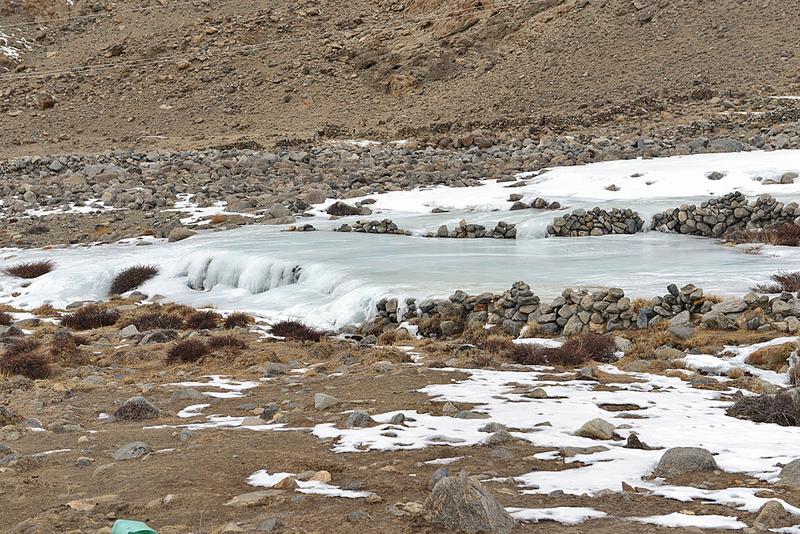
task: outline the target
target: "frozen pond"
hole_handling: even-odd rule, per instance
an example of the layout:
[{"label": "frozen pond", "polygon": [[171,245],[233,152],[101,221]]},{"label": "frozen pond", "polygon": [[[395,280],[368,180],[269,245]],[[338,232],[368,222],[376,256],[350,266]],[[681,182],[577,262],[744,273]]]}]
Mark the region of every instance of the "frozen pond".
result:
[{"label": "frozen pond", "polygon": [[[223,232],[205,232],[181,242],[169,243],[151,239],[105,246],[23,251],[1,250],[0,264],[51,258],[58,268],[24,287],[20,280],[0,275],[0,301],[28,308],[48,301],[59,308],[78,300],[104,299],[115,273],[135,264],[157,264],[162,272],[140,289],[145,293],[196,306],[213,306],[221,310],[245,310],[267,318],[291,317],[326,326],[337,326],[366,320],[381,297],[446,297],[458,288],[470,292],[503,291],[516,281],[526,281],[541,298],[554,298],[565,287],[618,286],[632,297],[665,294],[667,284],[695,283],[709,293],[742,294],[777,270],[800,271],[800,252],[796,248],[764,247],[760,254],[750,254],[714,240],[653,232],[588,238],[543,238],[551,219],[577,208],[615,207],[636,209],[647,224],[654,213],[736,190],[752,197],[765,191],[787,202],[800,199],[800,183],[769,185],[762,182],[800,169],[800,151],[776,151],[619,161],[553,169],[536,175],[520,173],[517,187],[490,179],[476,188],[432,188],[373,195],[372,216],[331,220],[323,210],[333,199],[315,207],[312,217],[298,219],[298,224],[311,222],[318,232],[285,232],[277,226],[249,226]],[[419,236],[444,224],[452,226],[462,219],[491,228],[500,220],[518,224],[517,240],[469,239],[428,239]],[[359,219],[392,219],[400,228],[412,231],[415,236],[375,235],[330,232],[341,223]],[[510,212],[509,194],[520,194],[527,203],[538,196],[561,203],[564,209],[556,211],[526,209]],[[708,172],[717,171],[723,178],[709,181]],[[447,213],[430,213],[433,208],[447,209]]]},{"label": "frozen pond", "polygon": [[[382,296],[444,297],[461,288],[469,292],[502,291],[519,279],[528,282],[541,297],[554,297],[565,287],[620,285],[631,296],[664,294],[667,283],[695,283],[709,293],[741,294],[779,268],[800,271],[800,253],[787,248],[770,248],[759,254],[748,254],[712,240],[652,232],[623,236],[503,240],[484,239],[462,240],[330,232],[286,233],[275,227],[251,226],[229,231],[203,234],[178,243],[154,242],[147,247],[129,244],[20,252],[19,259],[53,259],[58,268],[23,288],[16,279],[0,278],[4,300],[25,308],[49,301],[60,308],[76,300],[104,298],[116,271],[140,263],[160,265],[161,273],[141,288],[145,293],[196,306],[213,305],[222,310],[247,310],[267,317],[290,316],[332,326],[363,320]],[[17,256],[11,250],[4,257]],[[10,297],[13,290],[21,295]]]}]

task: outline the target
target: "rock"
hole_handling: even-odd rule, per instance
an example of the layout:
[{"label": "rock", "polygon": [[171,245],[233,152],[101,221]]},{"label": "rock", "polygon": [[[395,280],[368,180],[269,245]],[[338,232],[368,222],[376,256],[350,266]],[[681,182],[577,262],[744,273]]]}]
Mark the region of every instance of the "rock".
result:
[{"label": "rock", "polygon": [[138,345],[143,345],[165,343],[175,339],[178,337],[178,333],[174,330],[154,330],[144,335]]},{"label": "rock", "polygon": [[269,210],[269,215],[273,218],[278,219],[290,216],[292,212],[286,207],[281,204],[276,203],[271,206]]},{"label": "rock", "polygon": [[148,444],[144,442],[131,442],[123,446],[114,453],[113,458],[117,461],[138,459],[154,452],[154,449]]},{"label": "rock", "polygon": [[113,503],[118,500],[118,495],[114,494],[104,495],[95,497],[76,500],[71,501],[67,503],[68,507],[74,510],[82,512],[89,512],[101,504],[108,504]]},{"label": "rock", "polygon": [[660,346],[655,350],[653,354],[654,358],[661,360],[672,360],[681,359],[685,357],[684,351],[667,346]]},{"label": "rock", "polygon": [[119,333],[119,337],[123,339],[133,338],[139,335],[140,333],[138,329],[135,325],[129,325],[122,329]]},{"label": "rock", "polygon": [[797,459],[783,466],[778,476],[780,483],[795,488],[800,488],[800,459]]},{"label": "rock", "polygon": [[722,179],[725,175],[720,172],[715,171],[708,173],[706,176],[708,180],[717,181]]},{"label": "rock", "polygon": [[769,529],[776,529],[791,526],[796,522],[793,515],[785,509],[783,505],[778,500],[770,500],[765,503],[758,512],[755,521],[755,525],[761,525]]},{"label": "rock", "polygon": [[669,320],[670,326],[685,326],[691,324],[691,315],[688,310],[684,310]]},{"label": "rock", "polygon": [[365,412],[356,411],[354,412],[350,413],[346,421],[346,427],[349,428],[366,427],[370,426],[374,422],[370,415]]},{"label": "rock", "polygon": [[178,227],[171,230],[168,235],[168,242],[175,242],[183,240],[195,235],[197,234],[195,232],[183,227]]},{"label": "rock", "polygon": [[457,476],[443,478],[437,482],[424,504],[424,518],[429,522],[451,530],[477,533],[482,532],[498,534],[510,534],[514,525],[514,521],[508,513],[482,485],[479,481],[468,477],[464,472]]},{"label": "rock", "polygon": [[608,440],[613,438],[614,436],[615,427],[610,423],[600,418],[595,418],[583,424],[581,428],[577,431],[575,435],[592,439],[601,440]]},{"label": "rock", "polygon": [[322,393],[316,393],[314,396],[314,408],[319,411],[323,411],[340,402],[336,397]]},{"label": "rock", "polygon": [[0,405],[0,427],[10,425],[14,425],[20,422],[22,418],[12,411],[5,406]]},{"label": "rock", "polygon": [[439,481],[449,476],[449,471],[447,467],[441,467],[436,469],[429,479],[427,486],[429,491],[432,490]]},{"label": "rock", "polygon": [[734,313],[739,313],[747,309],[748,307],[747,303],[742,299],[737,298],[733,298],[721,302],[712,306],[711,311],[725,314]]},{"label": "rock", "polygon": [[259,523],[255,527],[256,532],[278,532],[284,529],[285,525],[280,519],[281,518],[273,517],[265,520]]},{"label": "rock", "polygon": [[119,420],[140,421],[158,417],[161,412],[155,405],[143,397],[139,396],[135,396],[130,398],[114,412],[114,416]]},{"label": "rock", "polygon": [[717,469],[717,465],[715,460],[711,453],[706,449],[695,447],[675,447],[667,450],[662,456],[659,462],[653,472],[653,475],[660,478],[670,478],[680,476],[688,473],[700,471],[708,471]]},{"label": "rock", "polygon": [[272,502],[277,498],[285,495],[285,491],[277,489],[268,489],[266,490],[262,490],[250,492],[238,495],[234,497],[224,504],[225,506],[242,507],[249,507],[260,506]]}]

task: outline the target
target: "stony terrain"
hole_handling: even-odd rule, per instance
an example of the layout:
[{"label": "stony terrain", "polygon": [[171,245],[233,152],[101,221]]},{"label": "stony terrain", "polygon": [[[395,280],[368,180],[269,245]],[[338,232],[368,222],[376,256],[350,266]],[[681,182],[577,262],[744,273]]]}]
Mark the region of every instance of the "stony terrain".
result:
[{"label": "stony terrain", "polygon": [[111,147],[192,148],[254,142],[264,146],[316,139],[448,137],[453,144],[483,144],[473,130],[514,132],[519,139],[543,130],[598,126],[635,132],[733,113],[765,112],[782,103],[769,97],[798,94],[797,60],[800,45],[782,30],[798,26],[800,18],[792,0],[669,1],[665,0],[543,0],[531,3],[414,0],[410,2],[279,2],[264,6],[241,0],[101,3],[85,0],[13,0],[2,4],[2,33],[15,50],[14,58],[0,52],[0,123],[6,155],[104,151]]},{"label": "stony terrain", "polygon": [[[20,533],[66,531],[108,533],[114,518],[141,518],[162,533],[323,532],[440,532],[448,525],[496,524],[495,532],[602,532],[671,532],[666,528],[616,518],[658,516],[673,513],[722,516],[758,528],[784,526],[798,522],[773,501],[762,510],[743,512],[718,503],[682,502],[651,494],[647,480],[631,485],[623,479],[620,487],[590,497],[556,491],[530,494],[514,478],[533,470],[555,473],[583,465],[567,463],[573,455],[591,455],[615,446],[626,425],[594,419],[575,431],[589,448],[539,446],[536,439],[520,439],[477,407],[465,402],[444,402],[418,390],[465,380],[476,367],[494,368],[533,383],[515,387],[536,402],[554,403],[541,388],[589,386],[601,395],[612,395],[636,377],[610,374],[593,363],[579,369],[562,368],[538,378],[494,352],[453,342],[415,340],[406,334],[369,340],[278,341],[260,339],[259,331],[240,328],[226,331],[247,345],[247,349],[220,349],[193,363],[164,365],[166,354],[175,343],[129,327],[115,326],[72,332],[83,337],[80,348],[57,351],[56,339],[67,334],[46,317],[17,321],[53,356],[52,377],[40,381],[11,376],[0,379],[0,494],[7,505],[0,508],[0,529]],[[399,410],[411,415],[394,419],[387,429],[416,429],[415,419],[425,417],[486,426],[482,444],[447,447],[446,429],[438,446],[391,451],[335,452],[339,440],[312,435],[309,430],[330,425],[356,432],[379,424],[372,418]],[[677,449],[660,462],[654,474],[675,484],[711,491],[732,487],[747,491],[767,484],[743,473],[721,472],[712,456]],[[687,387],[726,398],[731,386],[773,391],[775,387],[752,377],[732,382],[683,370],[682,351],[666,345],[654,354],[626,357],[619,366],[635,368],[637,360],[686,381]],[[515,523],[494,501],[511,508],[586,508],[610,515],[576,527],[551,521]],[[484,495],[486,512],[464,509],[454,493],[445,492],[462,470],[474,476],[475,490]],[[788,466],[767,496],[799,504],[797,480]],[[297,474],[271,489],[246,484],[249,477],[259,470]],[[313,480],[363,495],[347,498],[302,493]],[[180,331],[180,338],[209,340],[224,333],[217,328]],[[729,343],[724,332],[702,331],[704,347]],[[638,408],[623,404],[603,404],[607,420]],[[110,302],[120,313],[143,317],[130,299]],[[629,438],[626,447],[643,449],[649,446]],[[234,375],[231,381],[207,378],[214,374]],[[617,343],[638,338],[621,331]],[[434,369],[443,365],[463,367],[464,371]],[[11,343],[15,335],[6,329],[3,343]],[[449,473],[448,483],[431,488]],[[726,532],[710,527],[702,532]],[[452,457],[452,464],[437,460]]]}]

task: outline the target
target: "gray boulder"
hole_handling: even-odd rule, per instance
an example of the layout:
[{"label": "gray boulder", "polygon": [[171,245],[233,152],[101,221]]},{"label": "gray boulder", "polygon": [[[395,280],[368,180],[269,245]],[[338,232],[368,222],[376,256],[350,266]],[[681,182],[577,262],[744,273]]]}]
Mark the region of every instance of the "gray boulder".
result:
[{"label": "gray boulder", "polygon": [[336,404],[340,402],[336,397],[322,393],[318,393],[314,395],[314,406],[316,410],[321,411],[325,410]]},{"label": "gray boulder", "polygon": [[370,415],[365,412],[355,411],[350,413],[347,419],[346,423],[346,427],[348,428],[367,427],[374,422]]},{"label": "gray boulder", "polygon": [[135,396],[130,398],[121,406],[115,411],[114,415],[118,420],[139,421],[158,417],[161,412],[156,406],[142,396]]},{"label": "gray boulder", "polygon": [[654,476],[662,478],[670,478],[680,476],[688,473],[700,471],[708,471],[717,469],[717,465],[715,460],[710,451],[697,447],[675,447],[667,450],[662,456],[653,473]]},{"label": "gray boulder", "polygon": [[779,474],[779,479],[782,484],[800,489],[800,459],[797,459],[783,466]]},{"label": "gray boulder", "polygon": [[169,232],[168,239],[169,242],[175,242],[183,240],[197,234],[195,232],[183,227],[178,227],[173,229]]},{"label": "gray boulder", "polygon": [[608,440],[613,438],[614,436],[615,427],[610,423],[600,418],[595,418],[585,423],[576,433],[577,436],[600,440]]},{"label": "gray boulder", "polygon": [[113,458],[118,461],[138,459],[153,452],[154,450],[150,445],[144,442],[133,442],[124,445],[114,453]]},{"label": "gray boulder", "polygon": [[443,478],[437,482],[425,502],[423,510],[425,519],[429,522],[451,530],[475,533],[509,534],[514,526],[514,521],[505,509],[499,504],[488,490],[478,481],[469,477],[464,472],[457,476]]}]

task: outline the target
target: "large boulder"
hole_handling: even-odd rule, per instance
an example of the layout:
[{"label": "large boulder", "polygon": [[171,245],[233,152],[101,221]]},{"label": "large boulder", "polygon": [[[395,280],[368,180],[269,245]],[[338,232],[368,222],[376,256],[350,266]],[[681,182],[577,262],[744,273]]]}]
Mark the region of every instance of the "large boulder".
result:
[{"label": "large boulder", "polygon": [[727,314],[732,313],[738,313],[742,312],[748,308],[747,303],[743,299],[737,298],[733,298],[731,299],[725,300],[712,306],[711,310],[713,311]]},{"label": "large boulder", "polygon": [[800,459],[797,459],[783,466],[778,477],[782,484],[796,488],[800,488]]},{"label": "large boulder", "polygon": [[595,418],[583,424],[581,428],[576,433],[577,436],[599,440],[608,440],[613,438],[614,436],[615,427],[610,423],[600,418]]},{"label": "large boulder", "polygon": [[443,478],[437,482],[424,504],[424,516],[427,521],[451,530],[473,533],[484,533],[507,534],[511,532],[514,525],[514,520],[481,483],[462,472],[459,476]]},{"label": "large boulder", "polygon": [[113,458],[118,461],[138,459],[154,452],[154,449],[148,444],[144,442],[131,442],[123,446],[114,453]]},{"label": "large boulder", "polygon": [[142,396],[135,396],[130,398],[121,406],[116,410],[114,414],[117,419],[133,421],[140,421],[158,417],[161,412],[156,406]]},{"label": "large boulder", "polygon": [[680,476],[688,473],[700,471],[708,471],[717,469],[717,464],[710,451],[697,447],[675,447],[667,450],[662,456],[653,473],[654,476],[662,478],[670,478]]},{"label": "large boulder", "polygon": [[173,229],[169,232],[168,239],[169,242],[175,242],[183,240],[189,238],[197,233],[184,227],[178,227]]}]

